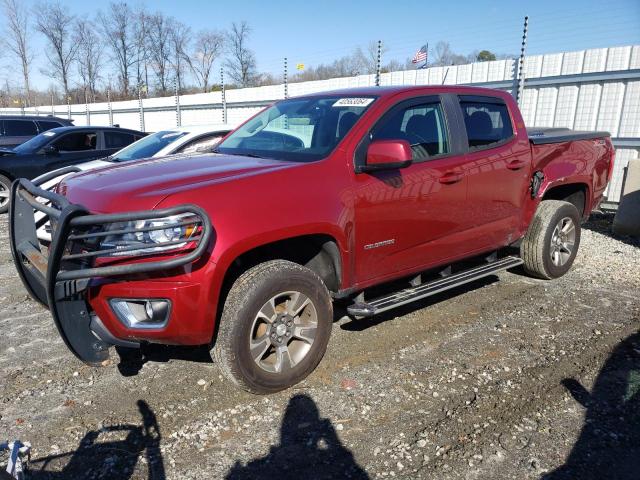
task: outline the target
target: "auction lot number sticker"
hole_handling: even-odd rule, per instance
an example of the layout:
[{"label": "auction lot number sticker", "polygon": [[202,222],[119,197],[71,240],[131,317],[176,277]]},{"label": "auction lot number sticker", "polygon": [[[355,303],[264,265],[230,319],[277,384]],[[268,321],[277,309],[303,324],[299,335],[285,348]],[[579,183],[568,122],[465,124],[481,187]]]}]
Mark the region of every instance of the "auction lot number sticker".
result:
[{"label": "auction lot number sticker", "polygon": [[358,108],[358,107],[362,108],[367,106],[374,101],[374,98],[362,98],[354,97],[352,98],[342,98],[336,101],[332,106],[335,107],[354,107]]}]

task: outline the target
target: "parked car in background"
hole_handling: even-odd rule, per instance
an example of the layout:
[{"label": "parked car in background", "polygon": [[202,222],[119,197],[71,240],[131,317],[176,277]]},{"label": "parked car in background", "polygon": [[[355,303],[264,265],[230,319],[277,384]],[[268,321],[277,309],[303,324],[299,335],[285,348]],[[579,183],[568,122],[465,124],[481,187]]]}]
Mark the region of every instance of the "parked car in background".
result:
[{"label": "parked car in background", "polygon": [[10,187],[13,179],[21,177],[32,179],[45,173],[63,167],[77,164],[98,158],[106,157],[147,135],[143,132],[113,127],[80,127],[72,126],[55,128],[42,133],[14,148],[0,148],[0,213],[6,212],[8,208]]},{"label": "parked car in background", "polygon": [[[150,134],[107,157],[81,164],[79,168],[83,171],[110,165],[116,163],[183,153],[210,153],[225,136],[232,131],[233,127],[227,124],[214,125],[177,127],[160,131]],[[43,188],[50,189],[69,173],[66,173],[52,179],[43,184]]]},{"label": "parked car in background", "polygon": [[2,115],[0,118],[0,147],[14,147],[22,143],[45,131],[64,126],[73,126],[74,121],[52,116],[9,116]]},{"label": "parked car in background", "polygon": [[[115,163],[128,162],[145,158],[159,157],[174,154],[205,153],[213,151],[218,144],[232,129],[227,123],[218,125],[178,127],[157,132],[149,135],[133,143],[112,155],[101,159],[95,160],[78,165],[81,170],[89,170],[111,165]],[[66,172],[43,183],[41,187],[47,190],[52,190],[66,176],[72,173]],[[38,238],[45,241],[50,241],[50,226],[47,222],[38,229]]]},{"label": "parked car in background", "polygon": [[210,153],[227,134],[232,131],[233,127],[227,124],[219,125],[195,126],[176,127],[156,132],[124,148],[102,161],[91,162],[81,166],[82,170],[108,165],[108,162],[122,162],[183,153]]}]

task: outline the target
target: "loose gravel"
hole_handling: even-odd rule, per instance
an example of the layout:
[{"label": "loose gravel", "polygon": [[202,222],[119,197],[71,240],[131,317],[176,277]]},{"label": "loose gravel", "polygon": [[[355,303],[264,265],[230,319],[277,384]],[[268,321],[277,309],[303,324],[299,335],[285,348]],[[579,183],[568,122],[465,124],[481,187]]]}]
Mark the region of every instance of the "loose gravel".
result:
[{"label": "loose gravel", "polygon": [[563,278],[549,282],[529,278],[520,271],[508,272],[372,319],[355,321],[338,314],[327,354],[316,372],[295,388],[263,398],[237,390],[221,376],[205,349],[149,348],[144,362],[119,364],[116,354],[105,368],[95,369],[81,364],[64,347],[47,312],[28,297],[13,268],[7,241],[6,215],[0,218],[0,440],[20,438],[33,444],[31,468],[33,478],[181,478],[386,478],[427,479],[640,478],[640,241],[612,235],[610,215],[594,214],[583,230],[582,243],[574,268]]}]

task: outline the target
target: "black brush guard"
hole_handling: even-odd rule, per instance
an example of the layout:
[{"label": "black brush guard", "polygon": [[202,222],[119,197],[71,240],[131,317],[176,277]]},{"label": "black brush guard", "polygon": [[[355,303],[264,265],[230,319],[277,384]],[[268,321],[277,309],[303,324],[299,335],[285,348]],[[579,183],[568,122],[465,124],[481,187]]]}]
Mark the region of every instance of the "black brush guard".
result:
[{"label": "black brush guard", "polygon": [[[93,279],[170,270],[197,261],[206,249],[212,234],[212,228],[208,216],[200,207],[188,204],[163,209],[110,214],[90,214],[83,206],[70,203],[65,197],[54,192],[42,189],[39,185],[62,174],[79,171],[78,167],[71,167],[31,180],[19,179],[12,183],[9,224],[11,250],[19,276],[31,296],[50,310],[59,332],[69,349],[81,360],[92,365],[97,365],[108,359],[108,348],[116,343],[98,319],[90,315],[85,293]],[[151,227],[113,231],[99,230],[102,226],[114,223],[141,220],[151,220],[187,213],[196,214],[200,231],[186,243],[193,244],[194,248],[176,256],[176,251],[170,259],[93,267],[94,258],[112,253],[116,250],[94,251],[74,248],[77,244],[106,237],[115,233],[130,233],[162,229]],[[48,221],[51,225],[51,243],[48,249],[38,241],[37,230]],[[172,246],[185,241],[159,243],[155,246]],[[34,215],[37,210],[46,216],[36,222]],[[132,253],[145,247],[120,249]],[[144,253],[147,257],[155,253]]]}]

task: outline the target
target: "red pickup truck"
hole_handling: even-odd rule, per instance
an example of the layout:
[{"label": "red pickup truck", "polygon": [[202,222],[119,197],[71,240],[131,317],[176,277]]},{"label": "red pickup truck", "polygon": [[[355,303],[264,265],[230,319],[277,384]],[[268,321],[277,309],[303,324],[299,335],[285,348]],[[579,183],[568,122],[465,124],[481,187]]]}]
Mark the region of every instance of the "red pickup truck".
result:
[{"label": "red pickup truck", "polygon": [[[527,132],[516,104],[507,92],[467,87],[436,86],[351,89],[287,99],[266,108],[229,135],[213,154],[172,156],[107,167],[66,177],[53,192],[39,187],[48,176],[32,181],[20,179],[12,184],[11,245],[17,270],[32,296],[48,307],[63,339],[76,357],[95,366],[107,359],[111,345],[134,348],[146,342],[187,345],[209,344],[222,371],[239,386],[255,393],[275,392],[299,382],[314,370],[325,352],[333,321],[332,300],[352,301],[347,311],[355,318],[372,315],[521,264],[529,274],[549,280],[568,272],[580,243],[580,224],[600,201],[613,169],[614,151],[608,133],[545,129]],[[50,219],[53,235],[51,245],[41,245],[36,236],[35,210]]]}]

